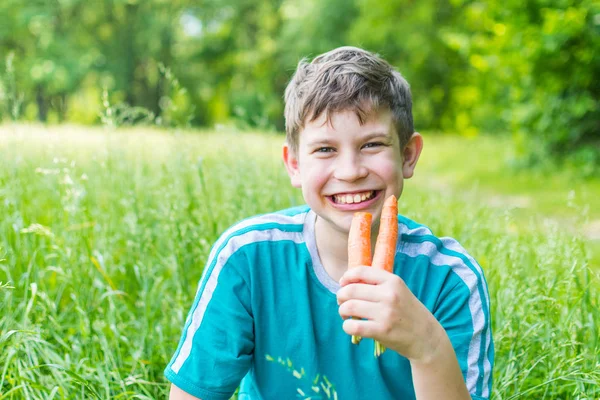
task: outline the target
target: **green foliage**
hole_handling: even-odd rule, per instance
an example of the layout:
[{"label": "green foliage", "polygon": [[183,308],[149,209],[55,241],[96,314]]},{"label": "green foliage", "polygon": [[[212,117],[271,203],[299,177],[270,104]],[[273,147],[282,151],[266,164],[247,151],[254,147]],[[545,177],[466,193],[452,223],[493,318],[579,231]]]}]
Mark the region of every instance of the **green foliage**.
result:
[{"label": "green foliage", "polygon": [[0,75],[0,122],[5,114],[13,120],[18,120],[20,116],[23,100],[23,96],[17,90],[15,79],[15,72],[13,63],[14,59],[14,53],[9,53],[6,60],[4,73]]},{"label": "green foliage", "polygon": [[487,132],[513,136],[522,166],[538,165],[557,159],[580,167],[585,175],[600,174],[600,83],[600,7],[595,0],[528,1],[400,0],[210,0],[199,3],[191,0],[102,0],[92,3],[81,0],[50,2],[27,2],[23,0],[0,1],[0,57],[4,60],[11,53],[12,73],[3,70],[0,88],[0,119],[18,118],[48,122],[100,123],[104,107],[103,88],[108,90],[110,103],[126,110],[146,110],[160,126],[209,126],[228,124],[244,128],[282,131],[284,127],[282,93],[299,60],[344,45],[359,45],[384,56],[405,75],[413,88],[416,129],[442,130],[470,137]]},{"label": "green foliage", "polygon": [[[581,166],[585,174],[597,173],[600,166],[600,86],[597,78],[600,74],[600,7],[593,1],[569,0],[549,3],[542,0],[530,0],[523,9],[523,3],[519,1],[471,3],[463,10],[470,39],[464,42],[472,67],[479,71],[474,81],[475,86],[484,87],[488,103],[481,105],[491,111],[500,111],[504,122],[509,126],[521,145],[521,153],[536,165],[551,156],[558,156]],[[482,109],[481,116],[489,117]]]},{"label": "green foliage", "polygon": [[103,112],[100,116],[101,121],[104,126],[113,129],[120,126],[129,125],[148,125],[154,123],[155,116],[154,113],[143,107],[132,107],[123,102],[111,105],[107,89],[104,89],[102,98]]},{"label": "green foliage", "polygon": [[[401,0],[387,1],[360,1],[360,13],[353,27],[350,37],[353,42],[379,53],[399,69],[411,85],[413,99],[416,129],[446,129],[463,133],[464,129],[473,127],[469,122],[456,124],[455,119],[460,118],[459,113],[465,113],[464,97],[457,95],[456,91],[464,85],[466,64],[464,59],[453,49],[440,40],[440,35],[450,27],[461,26],[460,16],[447,1],[428,1],[410,2]],[[458,79],[457,73],[463,74],[463,79]],[[453,112],[452,107],[458,108],[458,112]]]},{"label": "green foliage", "polygon": [[164,75],[168,87],[164,96],[160,100],[159,105],[161,110],[161,114],[156,121],[158,125],[165,126],[190,127],[195,107],[191,102],[190,97],[187,91],[179,82],[170,69],[162,64],[159,64],[159,69],[162,75]]}]

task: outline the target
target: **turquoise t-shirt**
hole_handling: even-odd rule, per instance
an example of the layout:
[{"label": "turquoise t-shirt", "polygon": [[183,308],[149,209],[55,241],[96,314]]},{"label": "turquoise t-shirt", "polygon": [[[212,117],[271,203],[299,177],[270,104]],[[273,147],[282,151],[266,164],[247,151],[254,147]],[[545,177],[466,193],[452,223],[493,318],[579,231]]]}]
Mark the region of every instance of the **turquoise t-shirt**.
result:
[{"label": "turquoise t-shirt", "polygon": [[[201,278],[195,299],[187,318],[179,345],[165,372],[166,377],[179,388],[203,400],[228,400],[239,385],[241,400],[263,400],[300,398],[331,399],[335,390],[338,399],[414,399],[414,394],[409,360],[389,349],[377,359],[373,355],[373,339],[364,339],[356,346],[343,330],[336,297],[339,286],[324,270],[317,251],[314,230],[316,214],[304,206],[246,219],[227,230],[213,246]],[[489,399],[494,350],[490,327],[489,294],[482,270],[473,258],[453,239],[435,237],[429,229],[398,215],[399,233],[394,270],[405,282],[412,292],[432,313],[446,330],[453,346],[468,388],[474,399]]]}]

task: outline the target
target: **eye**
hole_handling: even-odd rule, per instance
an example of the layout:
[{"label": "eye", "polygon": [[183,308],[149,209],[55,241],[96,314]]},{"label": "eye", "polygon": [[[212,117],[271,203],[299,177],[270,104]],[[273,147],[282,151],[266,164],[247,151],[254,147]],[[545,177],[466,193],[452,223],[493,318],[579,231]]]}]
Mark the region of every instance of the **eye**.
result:
[{"label": "eye", "polygon": [[365,148],[373,148],[378,147],[386,145],[385,144],[381,142],[369,142],[362,147]]},{"label": "eye", "polygon": [[330,153],[336,150],[332,147],[320,147],[315,150],[316,153]]}]

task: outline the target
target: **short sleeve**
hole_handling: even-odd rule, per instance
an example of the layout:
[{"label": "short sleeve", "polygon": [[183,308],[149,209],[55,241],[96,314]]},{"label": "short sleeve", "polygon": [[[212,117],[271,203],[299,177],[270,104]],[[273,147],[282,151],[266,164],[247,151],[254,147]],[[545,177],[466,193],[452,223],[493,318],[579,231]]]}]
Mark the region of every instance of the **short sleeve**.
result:
[{"label": "short sleeve", "polygon": [[254,346],[253,316],[251,310],[251,296],[248,284],[242,273],[246,259],[240,251],[236,252],[225,248],[215,253],[205,268],[193,305],[189,312],[178,347],[171,361],[165,370],[165,376],[179,388],[203,400],[225,400],[229,399],[250,367],[252,361]]},{"label": "short sleeve", "polygon": [[452,269],[451,282],[447,289],[443,290],[433,313],[436,318],[444,328],[453,346],[468,389],[473,399],[478,400],[489,399],[491,390],[492,369],[494,352],[490,322],[489,297],[483,273],[478,266],[466,260],[461,266],[454,265]]}]

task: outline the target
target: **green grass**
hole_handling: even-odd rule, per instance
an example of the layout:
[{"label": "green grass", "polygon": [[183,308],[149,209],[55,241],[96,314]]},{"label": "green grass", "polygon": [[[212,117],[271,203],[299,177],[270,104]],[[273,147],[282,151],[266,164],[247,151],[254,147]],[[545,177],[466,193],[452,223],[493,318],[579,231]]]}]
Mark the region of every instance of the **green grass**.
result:
[{"label": "green grass", "polygon": [[542,214],[558,217],[588,217],[592,219],[600,219],[600,207],[582,208],[586,205],[591,206],[600,193],[600,179],[592,179],[583,177],[578,170],[567,166],[558,169],[540,168],[534,170],[519,168],[510,138],[502,138],[485,136],[472,138],[449,136],[426,136],[424,149],[419,165],[419,172],[429,179],[433,179],[439,184],[462,190],[476,187],[482,194],[492,197],[501,194],[509,204]]},{"label": "green grass", "polygon": [[[174,351],[211,244],[227,226],[250,215],[302,204],[301,194],[290,186],[279,156],[282,136],[231,133],[174,134],[156,130],[105,131],[101,129],[69,127],[50,129],[19,126],[0,129],[0,399],[125,398],[162,398],[169,388],[161,373]],[[482,160],[499,166],[503,156],[491,150],[498,146],[491,139],[469,142],[468,149],[462,149],[463,139],[428,137],[428,149],[414,179],[408,182],[400,202],[401,212],[431,227],[436,234],[455,236],[479,260],[485,271],[491,295],[496,358],[493,395],[497,399],[594,399],[600,397],[600,269],[590,263],[590,241],[577,231],[565,229],[562,218],[581,218],[565,201],[545,206],[543,218],[527,209],[484,200],[490,196],[510,196],[510,179],[497,169],[479,173]],[[473,190],[472,177],[485,177]],[[442,150],[455,145],[456,152]],[[546,187],[541,181],[530,184]],[[589,190],[598,195],[593,184]]]},{"label": "green grass", "polygon": [[585,240],[591,263],[600,271],[600,179],[585,178],[577,169],[564,166],[558,169],[545,167],[532,170],[518,167],[510,138],[484,137],[470,138],[447,136],[426,136],[424,149],[417,171],[417,181],[428,188],[446,193],[453,197],[460,197],[469,202],[479,202],[500,210],[509,208],[521,230],[527,230],[533,218],[537,220],[536,227],[548,220],[560,223],[566,231]]}]

